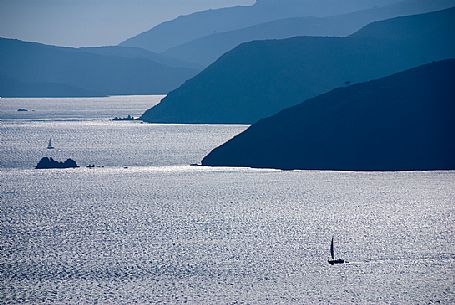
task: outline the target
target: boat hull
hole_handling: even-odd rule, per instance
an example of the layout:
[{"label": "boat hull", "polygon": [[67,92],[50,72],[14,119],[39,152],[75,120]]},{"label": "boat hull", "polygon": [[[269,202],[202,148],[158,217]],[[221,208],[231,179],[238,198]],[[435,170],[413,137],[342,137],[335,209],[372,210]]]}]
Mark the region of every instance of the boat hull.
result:
[{"label": "boat hull", "polygon": [[335,259],[337,260],[333,259],[335,260],[328,260],[329,264],[331,265],[340,264],[344,264],[345,262],[345,260],[341,259]]}]

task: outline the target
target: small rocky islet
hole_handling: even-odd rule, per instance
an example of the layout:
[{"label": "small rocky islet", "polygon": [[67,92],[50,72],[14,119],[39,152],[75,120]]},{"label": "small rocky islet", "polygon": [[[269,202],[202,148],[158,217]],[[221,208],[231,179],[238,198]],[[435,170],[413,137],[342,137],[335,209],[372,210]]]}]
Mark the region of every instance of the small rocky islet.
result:
[{"label": "small rocky islet", "polygon": [[71,159],[70,158],[63,162],[54,160],[53,158],[49,157],[43,157],[37,164],[35,168],[38,169],[49,169],[62,168],[60,169],[67,168],[77,168],[79,167],[75,161]]}]

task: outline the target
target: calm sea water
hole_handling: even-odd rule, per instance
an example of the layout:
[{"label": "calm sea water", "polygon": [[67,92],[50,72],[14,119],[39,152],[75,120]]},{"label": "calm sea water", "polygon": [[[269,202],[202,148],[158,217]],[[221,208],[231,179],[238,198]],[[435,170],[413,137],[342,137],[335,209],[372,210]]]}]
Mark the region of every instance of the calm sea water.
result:
[{"label": "calm sea water", "polygon": [[[125,117],[129,114],[138,117],[147,109],[158,103],[165,96],[113,96],[109,97],[85,98],[0,98],[0,120],[16,120],[20,119],[33,120],[86,120],[111,119],[115,117]],[[18,109],[24,109],[28,111],[18,111]]]},{"label": "calm sea water", "polygon": [[[154,99],[141,97],[127,97],[135,100],[130,110],[125,103],[121,114],[110,109],[108,100],[100,101],[90,115],[73,110],[87,101],[75,99],[65,105],[60,113],[72,113],[71,118],[54,114],[50,103],[59,104],[54,100],[34,100],[30,108],[50,109],[33,118],[9,117],[4,109],[18,109],[17,100],[1,101],[0,248],[1,303],[50,304],[125,304],[129,303],[252,304],[342,304],[346,303],[365,304],[455,304],[455,172],[420,172],[382,173],[293,171],[192,167],[187,164],[198,162],[211,149],[244,130],[246,126],[182,125],[152,125],[133,122],[111,122],[107,118],[120,115],[140,114]],[[94,163],[105,168],[56,170],[33,170],[40,157],[49,153],[59,160],[70,156],[82,165]],[[335,236],[336,255],[352,263],[336,266],[327,265],[331,236]],[[57,150],[50,152],[45,149],[49,137],[53,139]]]}]

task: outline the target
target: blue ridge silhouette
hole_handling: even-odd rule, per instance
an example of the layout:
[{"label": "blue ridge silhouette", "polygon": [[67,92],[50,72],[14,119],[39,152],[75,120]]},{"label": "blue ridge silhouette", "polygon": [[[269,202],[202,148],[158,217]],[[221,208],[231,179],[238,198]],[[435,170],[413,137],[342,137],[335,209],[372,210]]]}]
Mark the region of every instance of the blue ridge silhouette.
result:
[{"label": "blue ridge silhouette", "polygon": [[97,96],[131,94],[162,94],[174,89],[201,70],[196,66],[139,49],[116,47],[90,48],[70,48],[53,46],[4,38],[0,38],[0,97],[52,97]]},{"label": "blue ridge silhouette", "polygon": [[170,48],[214,33],[234,30],[269,21],[291,17],[304,16],[332,16],[383,5],[399,1],[400,0],[343,0],[342,2],[338,0],[260,0],[251,6],[238,6],[197,12],[186,16],[181,16],[173,20],[161,23],[150,30],[128,39],[120,44],[121,46],[138,47],[150,50],[154,52],[162,52]]},{"label": "blue ridge silhouette", "polygon": [[455,7],[445,10],[424,14],[395,18],[370,24],[352,35],[344,38],[318,37],[299,37],[281,40],[268,40],[245,43],[227,53],[199,74],[172,92],[157,105],[144,113],[141,119],[147,122],[172,123],[243,123],[250,124],[309,98],[347,84],[374,79],[437,60],[455,57],[455,30]]},{"label": "blue ridge silhouette", "polygon": [[430,1],[414,0],[405,0],[382,7],[377,7],[342,15],[321,18],[313,17],[299,17],[289,18],[271,21],[232,31],[216,33],[170,48],[163,53],[165,55],[187,61],[195,62],[201,65],[206,66],[212,63],[223,54],[242,43],[255,40],[274,39],[281,39],[299,36],[322,36],[341,37],[349,35],[353,33],[369,23],[386,19],[398,16],[412,15],[449,8],[455,5],[455,0],[434,0]]}]

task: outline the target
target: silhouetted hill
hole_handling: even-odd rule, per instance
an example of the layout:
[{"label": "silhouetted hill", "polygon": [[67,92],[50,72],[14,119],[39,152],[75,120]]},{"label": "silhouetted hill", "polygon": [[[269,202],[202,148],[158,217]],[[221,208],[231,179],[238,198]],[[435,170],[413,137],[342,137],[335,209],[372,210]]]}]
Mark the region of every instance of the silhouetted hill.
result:
[{"label": "silhouetted hill", "polygon": [[455,6],[455,0],[406,0],[383,7],[379,7],[338,16],[321,18],[311,17],[299,17],[283,19],[260,24],[238,30],[214,34],[171,48],[162,54],[188,61],[192,61],[200,64],[206,66],[213,62],[224,53],[239,45],[241,43],[255,40],[274,39],[281,39],[299,36],[323,36],[340,37],[349,35],[371,22],[399,16],[418,14],[433,11],[439,10]]},{"label": "silhouetted hill", "polygon": [[[28,97],[33,96],[87,96],[88,94],[96,96],[122,94],[158,94],[165,93],[177,87],[187,79],[195,75],[199,71],[191,68],[180,68],[168,66],[151,60],[145,56],[133,56],[131,50],[115,47],[109,49],[97,48],[82,49],[58,47],[10,39],[0,38],[0,77],[8,82],[0,86],[0,96]],[[111,54],[101,54],[106,52],[110,50]],[[143,53],[148,53],[144,49]]]},{"label": "silhouetted hill", "polygon": [[330,16],[370,8],[376,6],[399,1],[400,0],[343,0],[342,3],[338,0],[261,0],[252,6],[239,6],[199,12],[186,16],[182,16],[170,21],[162,23],[148,31],[131,38],[120,44],[121,46],[138,47],[150,50],[156,52],[162,52],[170,48],[214,33],[234,30],[273,20],[291,17],[302,16]]},{"label": "silhouetted hill", "polygon": [[346,38],[302,37],[280,40],[257,41],[243,44],[224,55],[212,65],[171,93],[157,105],[143,114],[142,119],[147,122],[182,123],[252,123],[309,98],[345,84],[378,78],[422,64],[455,56],[455,10],[453,9],[377,22]]},{"label": "silhouetted hill", "polygon": [[202,161],[202,165],[217,166],[236,166],[266,168],[293,169],[393,171],[398,170],[455,170],[455,143],[454,139],[455,123],[455,58],[422,66],[381,79],[337,89],[304,102],[258,122],[241,134],[214,150]]}]

